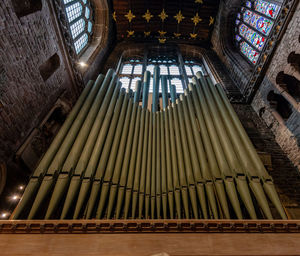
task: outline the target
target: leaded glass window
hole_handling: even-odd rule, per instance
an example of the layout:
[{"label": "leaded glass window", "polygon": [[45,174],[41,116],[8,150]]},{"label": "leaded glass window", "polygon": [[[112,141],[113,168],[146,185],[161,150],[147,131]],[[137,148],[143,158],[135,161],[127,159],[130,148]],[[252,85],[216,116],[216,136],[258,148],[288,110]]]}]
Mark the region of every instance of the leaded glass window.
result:
[{"label": "leaded glass window", "polygon": [[238,47],[241,52],[252,64],[256,64],[268,38],[273,27],[280,10],[280,5],[266,0],[252,0],[250,1],[246,1],[241,9],[240,13],[238,13],[235,22],[236,28],[235,41]]},{"label": "leaded glass window", "polygon": [[[122,88],[135,90],[136,81],[143,79],[143,70],[151,72],[149,91],[151,94],[153,91],[153,78],[154,70],[155,66],[159,66],[160,70],[160,75],[164,75],[167,77],[168,87],[168,93],[170,93],[170,85],[176,85],[176,93],[180,94],[184,92],[184,75],[181,70],[185,69],[187,76],[186,78],[192,83],[192,77],[196,75],[197,72],[203,72],[203,67],[199,63],[194,60],[186,60],[181,67],[178,61],[178,57],[176,55],[172,57],[161,56],[155,57],[150,57],[145,60],[140,57],[133,57],[129,59],[123,60],[119,73],[120,82],[122,82]],[[161,81],[160,79],[159,86],[159,92],[162,93]]]},{"label": "leaded glass window", "polygon": [[81,55],[86,47],[87,47],[92,35],[93,29],[92,13],[92,9],[89,0],[62,0],[65,7],[65,10],[69,26],[69,31],[72,37],[74,47],[77,55]]}]

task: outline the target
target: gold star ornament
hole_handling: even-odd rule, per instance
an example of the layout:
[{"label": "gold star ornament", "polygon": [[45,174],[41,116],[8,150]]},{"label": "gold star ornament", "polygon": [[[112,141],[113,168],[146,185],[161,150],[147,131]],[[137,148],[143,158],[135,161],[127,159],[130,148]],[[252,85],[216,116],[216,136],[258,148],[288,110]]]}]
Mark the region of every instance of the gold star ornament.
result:
[{"label": "gold star ornament", "polygon": [[159,38],[158,41],[159,39],[159,43],[164,44],[166,42],[166,38]]},{"label": "gold star ornament", "polygon": [[185,17],[182,15],[181,10],[173,17],[177,20],[178,24],[181,23],[181,22]]},{"label": "gold star ornament", "polygon": [[158,32],[162,38],[167,32],[165,31],[161,31],[159,30]]},{"label": "gold star ornament", "polygon": [[181,33],[173,33],[176,38],[179,38],[181,35]]},{"label": "gold star ornament", "polygon": [[164,8],[161,13],[158,15],[162,21],[163,23],[164,21],[168,16],[165,11]]},{"label": "gold star ornament", "polygon": [[144,36],[146,37],[150,36],[151,31],[150,33],[150,31],[144,31]]},{"label": "gold star ornament", "polygon": [[214,18],[210,16],[209,21],[209,26],[213,25],[214,21]]},{"label": "gold star ornament", "polygon": [[116,23],[117,20],[116,15],[116,11],[114,11],[112,15],[113,18]]},{"label": "gold star ornament", "polygon": [[195,3],[203,4],[203,0],[195,0]]},{"label": "gold star ornament", "polygon": [[149,9],[147,9],[146,13],[142,16],[147,22],[148,24],[149,22],[153,16],[153,14],[152,16],[149,10]]},{"label": "gold star ornament", "polygon": [[128,32],[127,37],[130,37],[134,35],[134,31],[132,30],[127,30],[127,34]]},{"label": "gold star ornament", "polygon": [[200,22],[203,20],[199,17],[198,13],[196,13],[196,15],[192,18],[191,19],[193,22],[195,26]]},{"label": "gold star ornament", "polygon": [[124,15],[128,20],[130,22],[130,24],[132,20],[136,17],[132,12],[130,9],[129,12],[125,15]]},{"label": "gold star ornament", "polygon": [[198,34],[192,33],[190,33],[190,37],[193,39],[196,39],[197,35]]}]

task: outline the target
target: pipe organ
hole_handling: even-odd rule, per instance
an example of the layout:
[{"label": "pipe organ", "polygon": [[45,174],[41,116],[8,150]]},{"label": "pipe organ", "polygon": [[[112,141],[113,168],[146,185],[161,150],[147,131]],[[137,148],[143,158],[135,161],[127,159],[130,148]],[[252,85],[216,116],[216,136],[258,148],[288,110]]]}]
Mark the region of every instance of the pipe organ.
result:
[{"label": "pipe organ", "polygon": [[[92,219],[160,219],[242,219],[273,218],[270,205],[277,209],[277,215],[283,219],[287,218],[276,191],[271,177],[267,172],[262,163],[228,99],[220,85],[214,85],[208,76],[203,76],[199,71],[182,95],[177,98],[175,85],[168,88],[166,77],[160,75],[159,67],[155,67],[151,111],[147,109],[148,103],[150,73],[146,70],[143,82],[137,81],[135,92],[123,90],[117,76],[113,70],[109,70],[105,76],[100,74],[95,82],[89,81],[60,130],[35,170],[27,186],[23,196],[10,219]],[[159,82],[160,78],[162,89],[162,109],[159,109]]]}]

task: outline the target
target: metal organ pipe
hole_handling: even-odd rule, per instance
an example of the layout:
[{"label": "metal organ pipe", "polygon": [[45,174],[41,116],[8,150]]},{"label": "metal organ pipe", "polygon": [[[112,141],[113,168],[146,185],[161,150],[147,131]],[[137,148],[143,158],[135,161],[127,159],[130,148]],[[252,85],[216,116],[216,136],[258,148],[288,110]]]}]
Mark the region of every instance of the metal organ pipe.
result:
[{"label": "metal organ pipe", "polygon": [[[272,179],[265,169],[232,107],[220,85],[214,85],[210,78],[199,73],[192,79],[193,83],[176,100],[176,86],[170,85],[171,105],[168,104],[168,95],[167,76],[159,76],[159,67],[155,67],[151,112],[148,108],[148,97],[151,72],[145,71],[143,84],[137,80],[135,91],[120,89],[121,84],[113,70],[109,70],[106,76],[99,75],[95,83],[89,82],[51,145],[36,169],[20,202],[11,218],[17,219],[26,215],[30,219],[37,217],[46,219],[55,218],[76,218],[156,219],[190,219],[249,218],[256,219],[258,215],[269,219],[273,218],[267,198],[271,200],[282,218],[286,219],[286,215],[274,187]],[[158,111],[159,82],[162,78],[162,110]],[[139,105],[142,90],[142,106]],[[42,206],[46,206],[45,212],[41,210]]]}]

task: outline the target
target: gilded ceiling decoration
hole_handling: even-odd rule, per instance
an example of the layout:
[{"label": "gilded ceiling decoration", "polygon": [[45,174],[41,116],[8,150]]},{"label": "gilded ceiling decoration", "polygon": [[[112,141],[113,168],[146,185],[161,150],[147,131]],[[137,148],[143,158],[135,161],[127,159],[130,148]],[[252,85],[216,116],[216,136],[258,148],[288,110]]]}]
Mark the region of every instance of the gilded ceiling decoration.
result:
[{"label": "gilded ceiling decoration", "polygon": [[184,40],[194,44],[205,45],[209,44],[212,31],[219,4],[219,0],[175,0],[171,1],[165,0],[131,0],[127,1],[123,0],[113,0],[112,18],[116,25],[117,41],[127,40],[142,41],[149,41],[161,43]]}]

